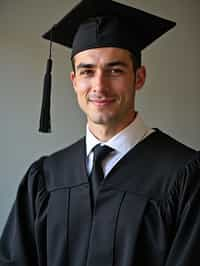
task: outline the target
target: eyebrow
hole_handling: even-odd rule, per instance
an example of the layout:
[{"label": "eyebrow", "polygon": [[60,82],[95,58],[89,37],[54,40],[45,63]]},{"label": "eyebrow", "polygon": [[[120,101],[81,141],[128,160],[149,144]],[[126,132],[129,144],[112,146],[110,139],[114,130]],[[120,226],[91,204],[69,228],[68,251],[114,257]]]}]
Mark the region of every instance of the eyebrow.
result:
[{"label": "eyebrow", "polygon": [[82,68],[92,68],[96,66],[93,64],[81,63],[77,66],[77,70],[81,69]]},{"label": "eyebrow", "polygon": [[[128,65],[128,64],[122,61],[118,60],[116,61],[114,61],[106,63],[104,67],[109,67],[107,68],[112,67],[118,66],[127,67]],[[86,63],[81,63],[77,66],[77,70],[81,69],[82,68],[93,68],[97,65],[94,64]]]},{"label": "eyebrow", "polygon": [[110,62],[106,64],[107,67],[111,67],[118,66],[127,67],[128,65],[128,64],[122,61],[118,60],[116,61]]}]

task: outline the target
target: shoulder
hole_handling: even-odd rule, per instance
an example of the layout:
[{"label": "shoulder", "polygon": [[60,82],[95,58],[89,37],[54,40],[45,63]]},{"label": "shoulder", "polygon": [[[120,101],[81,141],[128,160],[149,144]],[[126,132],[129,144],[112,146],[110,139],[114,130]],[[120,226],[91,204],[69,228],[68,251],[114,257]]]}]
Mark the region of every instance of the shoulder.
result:
[{"label": "shoulder", "polygon": [[52,154],[45,158],[43,162],[43,174],[45,178],[48,191],[52,190],[65,187],[71,187],[77,185],[82,182],[82,178],[76,173],[80,171],[80,167],[84,168],[85,158],[85,138],[83,138],[64,149],[58,151]]},{"label": "shoulder", "polygon": [[49,190],[53,186],[59,186],[59,184],[63,184],[67,182],[62,180],[66,177],[67,173],[73,172],[73,169],[76,168],[77,161],[84,156],[85,144],[84,137],[78,141],[63,149],[49,155],[40,158],[32,163],[21,182],[20,187],[28,187],[28,190],[33,190],[38,193],[41,190]]},{"label": "shoulder", "polygon": [[159,130],[157,130],[149,136],[140,143],[137,146],[132,152],[131,161],[134,161],[136,175],[140,177],[135,180],[134,178],[134,187],[140,192],[150,198],[159,200],[166,197],[170,190],[171,192],[176,185],[178,180],[184,182],[184,173],[182,172],[187,172],[188,166],[192,164],[194,169],[190,169],[190,173],[187,173],[188,177],[191,173],[191,171],[199,171],[198,168],[199,160],[198,162],[199,153],[193,149],[181,143],[175,139],[164,133]]},{"label": "shoulder", "polygon": [[156,155],[154,159],[154,165],[158,165],[158,169],[162,169],[158,175],[158,180],[157,184],[160,185],[160,199],[167,200],[175,197],[175,195],[179,198],[183,197],[183,195],[191,195],[195,190],[199,188],[200,184],[200,152],[197,151],[181,143],[175,139],[168,135],[158,130],[157,135],[156,140],[154,144],[154,152]]},{"label": "shoulder", "polygon": [[[163,172],[168,180],[166,181],[169,185],[168,189],[171,189],[178,179],[183,181],[183,176],[191,176],[194,171],[199,171],[199,152],[187,146],[168,135],[158,130],[157,144],[154,148],[157,154],[156,159],[154,163],[160,164],[158,165],[163,168]],[[187,170],[190,169],[190,171]]]},{"label": "shoulder", "polygon": [[75,158],[81,154],[85,151],[85,138],[82,138],[76,142],[65,148],[55,152],[48,156],[46,158],[44,162],[44,167],[47,172],[49,167],[50,169],[54,167],[58,168],[59,166],[62,167],[63,165],[63,163],[68,164],[69,167],[70,165],[70,164],[74,162]]},{"label": "shoulder", "polygon": [[149,152],[151,152],[152,151],[155,156],[157,162],[159,161],[160,163],[165,162],[165,164],[169,167],[170,165],[178,168],[182,166],[195,156],[196,152],[195,150],[188,146],[180,142],[174,138],[161,131],[157,129],[155,133],[152,136],[149,142]]},{"label": "shoulder", "polygon": [[157,131],[147,138],[143,144],[145,148],[141,149],[144,154],[143,171],[142,169],[138,188],[143,194],[144,196],[148,198],[151,208],[151,210],[155,210],[161,212],[162,216],[167,218],[170,222],[175,217],[181,217],[182,214],[193,206],[199,205],[200,193],[200,152],[197,151],[181,143],[175,139],[159,130],[155,130]]},{"label": "shoulder", "polygon": [[144,144],[146,156],[148,158],[149,162],[155,169],[159,169],[163,173],[171,179],[180,169],[186,167],[184,166],[196,157],[197,153],[193,148],[189,147],[170,136],[166,134],[159,130],[155,130],[157,131],[150,136],[148,140],[148,137],[145,146]]}]

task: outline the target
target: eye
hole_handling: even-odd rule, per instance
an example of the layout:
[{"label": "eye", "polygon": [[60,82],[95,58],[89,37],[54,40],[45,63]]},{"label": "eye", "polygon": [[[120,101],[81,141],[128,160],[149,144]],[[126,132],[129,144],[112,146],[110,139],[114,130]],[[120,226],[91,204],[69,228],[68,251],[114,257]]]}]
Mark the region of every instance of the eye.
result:
[{"label": "eye", "polygon": [[90,76],[95,72],[93,70],[89,69],[84,69],[80,71],[79,74],[81,76]]},{"label": "eye", "polygon": [[110,72],[112,76],[116,76],[120,75],[124,72],[123,69],[119,68],[112,68],[110,71]]}]

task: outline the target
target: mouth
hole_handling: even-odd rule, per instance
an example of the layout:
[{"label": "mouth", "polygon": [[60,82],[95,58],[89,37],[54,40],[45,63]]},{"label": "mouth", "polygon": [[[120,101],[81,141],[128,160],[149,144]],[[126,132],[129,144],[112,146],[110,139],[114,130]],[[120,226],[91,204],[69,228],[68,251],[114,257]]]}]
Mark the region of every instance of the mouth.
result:
[{"label": "mouth", "polygon": [[88,100],[89,102],[99,107],[103,107],[108,106],[114,102],[116,100],[113,98],[92,98]]}]

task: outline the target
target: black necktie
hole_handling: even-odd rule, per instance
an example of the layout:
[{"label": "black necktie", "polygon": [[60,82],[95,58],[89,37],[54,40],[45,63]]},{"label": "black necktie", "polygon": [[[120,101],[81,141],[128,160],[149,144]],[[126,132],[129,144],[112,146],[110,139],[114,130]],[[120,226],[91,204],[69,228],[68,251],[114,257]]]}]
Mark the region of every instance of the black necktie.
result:
[{"label": "black necktie", "polygon": [[93,203],[93,204],[95,203],[99,188],[100,183],[103,181],[104,177],[102,166],[102,162],[111,151],[113,151],[114,150],[110,147],[106,146],[102,146],[99,144],[93,148],[94,155],[92,172],[90,176],[92,193]]}]

